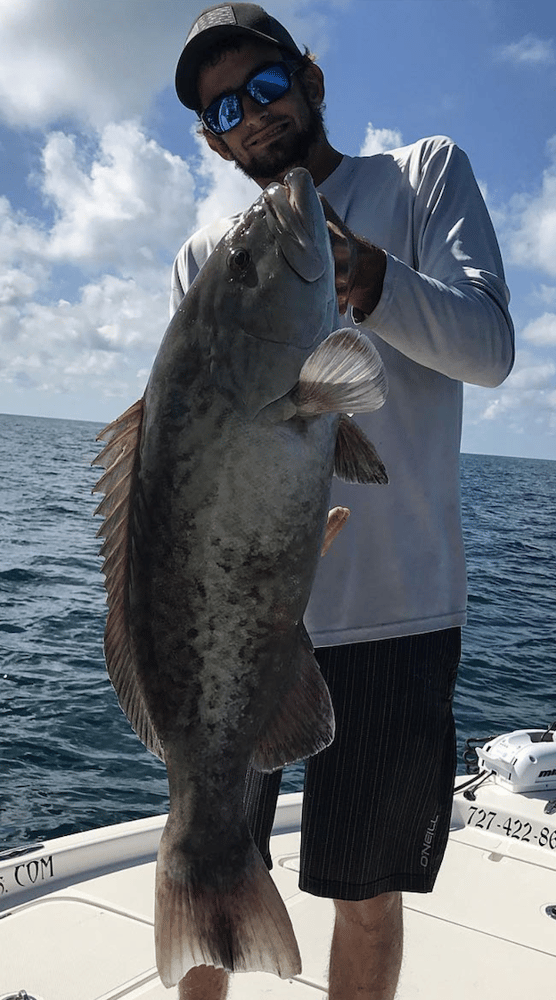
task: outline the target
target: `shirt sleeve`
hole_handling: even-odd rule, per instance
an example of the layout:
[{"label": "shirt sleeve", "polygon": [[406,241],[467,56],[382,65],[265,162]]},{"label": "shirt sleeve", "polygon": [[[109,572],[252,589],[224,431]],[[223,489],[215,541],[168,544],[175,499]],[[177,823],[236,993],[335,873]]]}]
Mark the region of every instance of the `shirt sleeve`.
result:
[{"label": "shirt sleeve", "polygon": [[414,361],[454,379],[484,386],[496,386],[502,382],[511,369],[514,357],[514,331],[508,308],[509,298],[499,248],[491,221],[466,155],[450,140],[429,143],[421,152],[418,163],[409,167],[409,181],[413,187],[413,268],[389,253],[381,298],[375,310],[361,322],[386,342]]},{"label": "shirt sleeve", "polygon": [[188,240],[181,248],[176,257],[172,268],[169,310],[171,319],[178,308],[183,298],[193,281],[199,271],[200,267],[196,260],[192,250],[191,240]]},{"label": "shirt sleeve", "polygon": [[171,319],[200,270],[220,240],[234,223],[239,216],[232,216],[228,218],[221,218],[211,225],[200,229],[183,244],[176,257],[172,268],[170,298],[169,306]]}]

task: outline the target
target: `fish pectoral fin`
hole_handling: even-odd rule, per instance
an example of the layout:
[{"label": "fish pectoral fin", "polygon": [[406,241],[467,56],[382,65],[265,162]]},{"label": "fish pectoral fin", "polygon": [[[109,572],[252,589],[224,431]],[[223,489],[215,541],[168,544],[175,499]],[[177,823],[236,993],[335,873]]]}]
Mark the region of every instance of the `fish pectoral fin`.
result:
[{"label": "fish pectoral fin", "polygon": [[387,395],[387,378],[379,353],[368,338],[353,328],[348,328],[335,331],[327,337],[307,360],[301,370],[299,382],[293,398],[299,416],[308,416],[331,412],[368,412],[382,407]]},{"label": "fish pectoral fin", "polygon": [[136,733],[149,750],[164,760],[163,749],[155,731],[136,677],[134,659],[129,638],[126,603],[130,569],[130,515],[131,497],[137,470],[139,445],[144,411],[144,400],[142,397],[119,417],[101,431],[96,439],[108,442],[91,464],[102,466],[107,470],[93,488],[93,493],[104,493],[104,498],[94,512],[105,517],[96,535],[104,538],[100,553],[104,560],[102,568],[107,592],[108,613],[105,630],[104,647],[108,673],[122,709]]},{"label": "fish pectoral fin", "polygon": [[297,680],[283,696],[278,708],[260,736],[258,745],[251,759],[252,766],[259,771],[273,771],[283,766],[316,754],[331,744],[334,737],[334,714],[329,692],[312,651],[312,646],[302,642],[299,647]]},{"label": "fish pectoral fin", "polygon": [[174,844],[163,834],[157,862],[155,908],[155,939],[157,967],[164,987],[175,986],[194,966],[207,965],[233,972],[268,971],[284,979],[301,973],[301,958],[288,912],[261,856],[251,839],[244,820],[242,833],[244,843],[232,844],[228,856],[244,855],[244,864],[231,870],[228,865],[218,863],[212,856],[191,858],[183,855],[178,842]]},{"label": "fish pectoral fin", "polygon": [[267,421],[272,424],[283,423],[297,415],[297,407],[291,399],[289,393],[264,407],[259,413],[259,418]]},{"label": "fish pectoral fin", "polygon": [[374,446],[355,422],[346,415],[341,415],[336,441],[334,461],[334,472],[337,477],[347,482],[353,483],[386,485],[389,481],[386,470]]}]

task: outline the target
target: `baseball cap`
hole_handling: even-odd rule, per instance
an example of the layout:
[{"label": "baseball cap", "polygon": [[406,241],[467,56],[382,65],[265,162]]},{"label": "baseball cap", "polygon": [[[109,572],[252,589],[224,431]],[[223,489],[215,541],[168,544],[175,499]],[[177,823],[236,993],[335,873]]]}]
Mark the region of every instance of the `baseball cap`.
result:
[{"label": "baseball cap", "polygon": [[258,5],[249,3],[226,3],[206,8],[196,19],[189,33],[177,66],[175,80],[176,90],[179,100],[188,108],[199,111],[199,103],[197,81],[199,67],[206,53],[219,40],[232,35],[242,36],[273,44],[293,55],[298,59],[302,59],[302,54],[293,39],[284,26]]}]

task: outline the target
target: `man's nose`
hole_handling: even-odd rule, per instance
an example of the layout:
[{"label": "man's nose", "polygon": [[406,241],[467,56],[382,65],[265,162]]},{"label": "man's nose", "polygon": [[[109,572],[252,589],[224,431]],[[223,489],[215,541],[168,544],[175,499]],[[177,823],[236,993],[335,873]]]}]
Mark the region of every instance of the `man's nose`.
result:
[{"label": "man's nose", "polygon": [[254,120],[255,121],[268,114],[268,105],[262,105],[254,100],[249,94],[242,94],[242,104],[244,121]]}]

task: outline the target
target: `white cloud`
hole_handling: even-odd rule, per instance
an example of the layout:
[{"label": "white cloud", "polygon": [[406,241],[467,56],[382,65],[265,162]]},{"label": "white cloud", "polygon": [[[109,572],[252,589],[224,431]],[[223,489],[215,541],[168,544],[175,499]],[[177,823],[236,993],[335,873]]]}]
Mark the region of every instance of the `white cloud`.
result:
[{"label": "white cloud", "polygon": [[27,270],[31,266],[29,262],[38,260],[44,252],[45,240],[45,234],[42,227],[37,221],[30,218],[23,212],[13,210],[7,198],[0,196],[0,264],[3,270],[10,267],[19,266],[25,261]]},{"label": "white cloud", "polygon": [[504,241],[508,249],[509,259],[513,262],[531,269],[539,268],[551,276],[556,276],[556,135],[547,144],[550,161],[549,165],[543,173],[541,185],[538,191],[530,195],[518,195],[511,199],[505,214],[505,224]]},{"label": "white cloud", "polygon": [[0,376],[5,383],[21,383],[22,378],[45,393],[81,393],[97,395],[99,401],[104,397],[120,394],[129,399],[142,391],[143,385],[137,386],[136,374],[139,367],[149,368],[166,324],[168,293],[161,276],[148,285],[105,274],[99,281],[84,286],[77,301],[71,303],[64,300],[43,304],[31,300],[13,317],[16,336],[3,344],[3,364]]},{"label": "white cloud", "polygon": [[[41,192],[51,202],[54,218],[50,225],[13,210],[6,198],[0,200],[0,300],[3,306],[0,318],[2,381],[25,387],[33,386],[47,393],[89,393],[101,397],[115,393],[130,401],[137,393],[137,370],[149,368],[167,322],[170,263],[180,244],[197,227],[193,177],[187,164],[147,138],[136,123],[108,124],[86,157],[75,139],[58,132],[46,137],[43,155],[43,172],[36,180]],[[74,292],[61,299],[55,285],[67,264],[72,268]]]},{"label": "white cloud", "polygon": [[519,393],[527,393],[531,391],[544,391],[551,386],[553,377],[556,372],[556,366],[552,361],[539,359],[525,352],[520,352],[515,367],[502,387],[503,392],[516,398]]},{"label": "white cloud", "polygon": [[147,138],[138,124],[129,122],[110,124],[103,129],[94,158],[88,166],[82,163],[75,139],[62,133],[50,134],[43,153],[43,191],[55,207],[56,220],[49,237],[47,252],[50,259],[72,263],[84,267],[116,267],[123,272],[134,273],[156,260],[157,255],[175,251],[195,226],[194,180],[186,162]]},{"label": "white cloud", "polygon": [[28,298],[38,290],[39,286],[38,281],[33,276],[18,268],[9,268],[8,270],[0,274],[0,305],[5,306],[13,304],[22,299]]},{"label": "white cloud", "polygon": [[550,432],[556,429],[556,391],[555,386],[556,364],[549,358],[540,358],[528,351],[517,351],[515,367],[503,385],[494,389],[484,389],[474,386],[465,386],[465,406],[466,422],[471,425],[500,422],[506,430],[510,430],[515,433],[531,432],[535,426],[538,433],[543,429]]},{"label": "white cloud", "polygon": [[530,322],[525,328],[522,333],[522,337],[526,340],[534,344],[556,346],[556,313],[545,312],[543,315]]},{"label": "white cloud", "polygon": [[[204,140],[199,140],[199,159],[196,177],[186,162],[146,137],[136,121],[105,125],[96,142],[91,139],[85,149],[75,138],[56,131],[45,138],[41,174],[35,178],[39,191],[51,204],[53,217],[50,225],[13,210],[7,199],[0,199],[0,302],[1,378],[4,383],[37,390],[50,394],[86,394],[98,398],[120,397],[122,409],[141,392],[167,322],[171,260],[186,237],[204,223],[250,204],[260,191],[256,185],[209,151]],[[74,283],[62,299],[55,284],[69,264]]]},{"label": "white cloud", "polygon": [[519,65],[537,66],[542,65],[552,65],[555,60],[553,39],[541,39],[532,34],[527,34],[516,42],[504,46],[499,49],[498,55],[501,60]]},{"label": "white cloud", "polygon": [[370,156],[396,148],[402,145],[402,136],[399,131],[386,128],[376,128],[369,122],[367,126],[365,137],[359,155],[364,156]]},{"label": "white cloud", "polygon": [[547,305],[556,305],[556,287],[546,285],[542,282],[536,293],[538,298]]},{"label": "white cloud", "polygon": [[155,94],[172,83],[173,70],[190,23],[205,4],[196,0],[163,0],[159,3],[131,0],[86,3],[68,0],[0,0],[0,110],[11,125],[47,126],[63,116],[100,127],[108,122],[145,113]]}]

